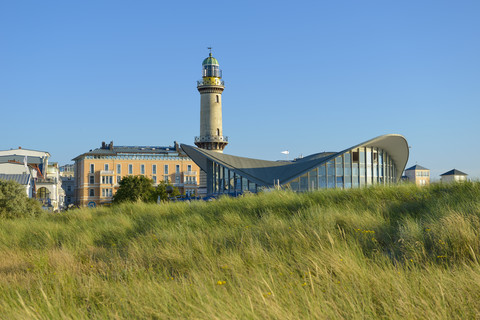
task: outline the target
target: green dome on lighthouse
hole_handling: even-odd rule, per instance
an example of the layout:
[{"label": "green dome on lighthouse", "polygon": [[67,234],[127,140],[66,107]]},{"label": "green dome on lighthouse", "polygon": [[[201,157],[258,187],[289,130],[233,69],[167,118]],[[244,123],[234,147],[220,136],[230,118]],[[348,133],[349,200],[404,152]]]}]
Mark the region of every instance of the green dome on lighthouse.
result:
[{"label": "green dome on lighthouse", "polygon": [[218,60],[212,56],[212,53],[210,52],[208,57],[203,61],[202,66],[209,65],[215,65],[219,66]]}]

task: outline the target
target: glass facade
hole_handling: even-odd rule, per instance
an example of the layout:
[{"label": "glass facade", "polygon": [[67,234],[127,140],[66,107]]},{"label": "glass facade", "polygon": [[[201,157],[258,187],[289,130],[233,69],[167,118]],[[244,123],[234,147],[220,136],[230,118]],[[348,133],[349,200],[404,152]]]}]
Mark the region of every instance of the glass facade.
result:
[{"label": "glass facade", "polygon": [[[388,184],[396,182],[396,168],[394,163],[390,156],[382,149],[362,147],[350,150],[335,158],[330,160],[326,163],[322,164],[287,184],[287,188],[296,191],[311,191],[320,188],[357,188],[360,186],[366,186],[374,184]],[[305,184],[301,182],[308,178],[310,182],[317,177],[318,183],[313,183]]]},{"label": "glass facade", "polygon": [[237,174],[233,171],[223,166],[213,162],[211,167],[212,169],[212,173],[211,175],[212,179],[210,185],[208,186],[209,194],[238,194],[246,192],[257,193],[259,186],[255,183]]},{"label": "glass facade", "polygon": [[[350,150],[327,161],[310,170],[306,173],[287,183],[283,187],[299,192],[310,191],[325,188],[336,188],[347,189],[379,184],[389,184],[396,181],[396,170],[394,162],[391,158],[384,150],[372,147],[361,147]],[[237,194],[249,191],[254,193],[262,189],[264,186],[258,185],[247,178],[239,175],[233,171],[215,162],[211,162],[211,180],[208,189],[208,194]]]}]

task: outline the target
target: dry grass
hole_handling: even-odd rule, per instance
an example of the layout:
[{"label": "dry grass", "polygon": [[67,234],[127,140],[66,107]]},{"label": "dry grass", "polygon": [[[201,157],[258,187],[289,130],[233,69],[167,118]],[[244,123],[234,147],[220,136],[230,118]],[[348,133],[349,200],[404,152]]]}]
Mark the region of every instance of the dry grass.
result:
[{"label": "dry grass", "polygon": [[304,194],[278,192],[233,199],[227,197],[211,203],[177,203],[165,205],[126,204],[111,208],[83,209],[56,215],[0,221],[0,317],[12,319],[126,319],[137,318],[170,319],[176,318],[207,319],[463,319],[480,317],[480,265],[480,183],[466,183],[448,186],[438,185],[420,189],[410,186],[341,191],[330,190]]}]

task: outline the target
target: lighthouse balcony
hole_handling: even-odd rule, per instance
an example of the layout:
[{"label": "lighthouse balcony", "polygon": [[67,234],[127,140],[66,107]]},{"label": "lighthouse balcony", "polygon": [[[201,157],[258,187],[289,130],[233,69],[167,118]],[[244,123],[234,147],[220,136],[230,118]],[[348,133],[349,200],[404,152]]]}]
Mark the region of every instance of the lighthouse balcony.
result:
[{"label": "lighthouse balcony", "polygon": [[195,139],[195,143],[200,142],[228,142],[228,137],[226,136],[220,136],[216,135],[214,136],[196,136]]},{"label": "lighthouse balcony", "polygon": [[224,86],[224,81],[219,79],[203,79],[197,81],[197,87],[208,86]]}]

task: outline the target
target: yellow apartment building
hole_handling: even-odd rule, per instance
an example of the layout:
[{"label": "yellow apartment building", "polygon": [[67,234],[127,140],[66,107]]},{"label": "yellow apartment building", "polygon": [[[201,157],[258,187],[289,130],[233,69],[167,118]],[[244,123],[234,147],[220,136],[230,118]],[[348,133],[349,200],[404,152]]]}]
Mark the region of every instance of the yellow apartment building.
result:
[{"label": "yellow apartment building", "polygon": [[426,168],[419,165],[415,165],[415,166],[409,168],[405,170],[405,175],[408,179],[410,182],[414,183],[419,186],[428,185],[430,184],[430,170]]},{"label": "yellow apartment building", "polygon": [[111,203],[113,196],[118,188],[122,177],[129,176],[142,175],[153,180],[155,186],[162,181],[168,182],[179,189],[180,193],[191,197],[198,193],[199,167],[182,151],[177,143],[173,147],[131,146],[114,146],[112,141],[109,145],[103,142],[101,147],[82,154],[74,158],[74,175],[75,205],[93,207]]}]

